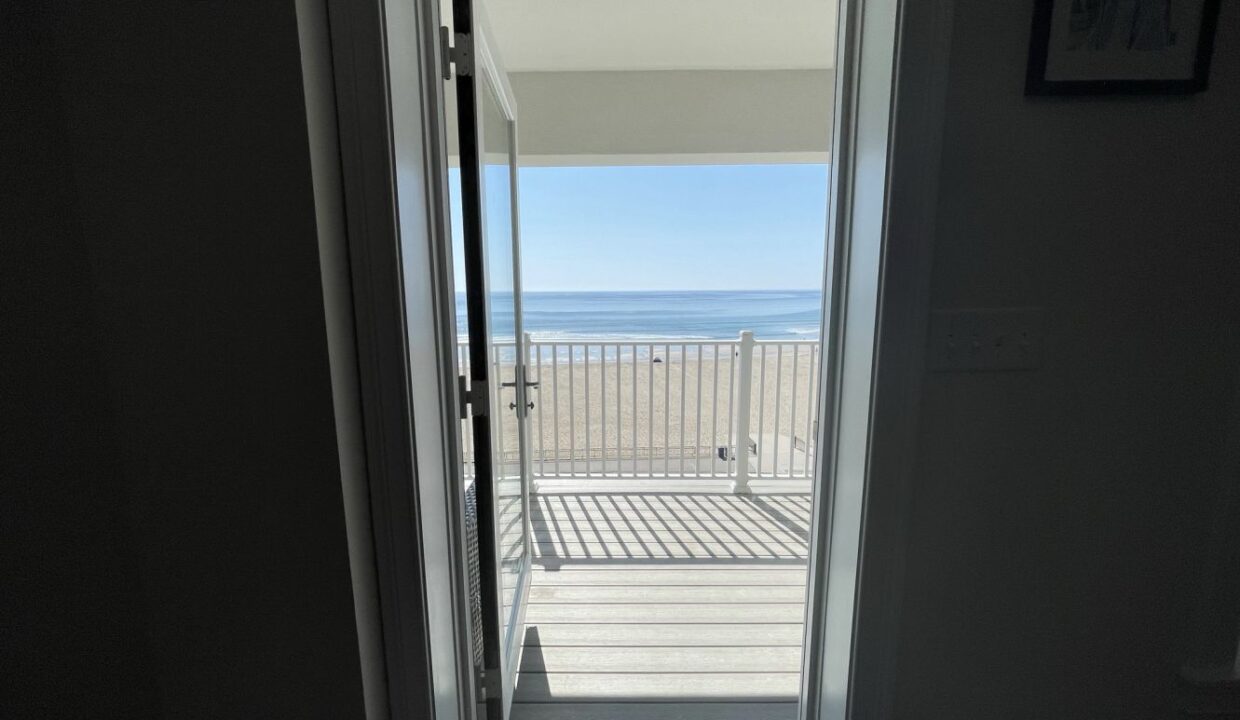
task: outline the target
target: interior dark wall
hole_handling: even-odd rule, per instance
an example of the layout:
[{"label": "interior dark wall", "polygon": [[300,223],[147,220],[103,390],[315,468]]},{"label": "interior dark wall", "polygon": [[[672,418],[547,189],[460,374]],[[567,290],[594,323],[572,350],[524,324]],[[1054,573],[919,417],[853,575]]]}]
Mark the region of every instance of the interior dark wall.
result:
[{"label": "interior dark wall", "polygon": [[4,329],[0,336],[0,481],[5,589],[0,595],[0,717],[108,718],[361,717],[363,705],[331,397],[294,3],[169,2],[0,4],[1,121],[0,286]]},{"label": "interior dark wall", "polygon": [[1237,397],[1239,316],[1240,138],[1240,5],[1223,2],[1209,91],[1188,97],[1030,98],[1022,95],[1033,3],[956,0],[931,284],[933,308],[1042,307],[1047,311],[1044,366],[1024,373],[926,373],[920,403],[920,437],[908,541],[895,707],[899,718],[1166,718],[1181,711],[1179,667],[1205,652],[1198,631],[1202,572],[1221,572],[1207,557],[1223,484],[1238,482],[1224,460]]}]

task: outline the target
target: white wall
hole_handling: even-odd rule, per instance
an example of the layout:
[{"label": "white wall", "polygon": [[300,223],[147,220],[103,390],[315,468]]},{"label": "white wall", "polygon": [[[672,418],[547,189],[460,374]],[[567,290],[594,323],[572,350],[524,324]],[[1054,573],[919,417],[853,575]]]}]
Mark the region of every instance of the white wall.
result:
[{"label": "white wall", "polygon": [[897,718],[1169,718],[1180,705],[1177,676],[1181,662],[1196,654],[1193,627],[1214,504],[1221,490],[1223,445],[1237,397],[1237,346],[1219,342],[1240,323],[1240,5],[1223,3],[1209,92],[1190,97],[1028,98],[1023,93],[1032,1],[956,0],[931,287],[934,308],[1036,306],[1046,308],[1045,363],[1032,373],[926,373],[920,403],[920,431],[900,629]]}]

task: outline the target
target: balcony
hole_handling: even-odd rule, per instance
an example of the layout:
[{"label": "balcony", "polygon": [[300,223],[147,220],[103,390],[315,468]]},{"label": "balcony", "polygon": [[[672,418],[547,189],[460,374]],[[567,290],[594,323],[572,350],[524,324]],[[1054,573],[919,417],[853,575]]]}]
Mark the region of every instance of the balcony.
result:
[{"label": "balcony", "polygon": [[[513,714],[517,720],[710,718],[793,719],[797,711],[817,398],[818,341],[760,341],[743,332],[735,341],[690,339],[555,341],[526,338],[528,377],[535,382],[526,443],[535,491],[530,503],[532,579]],[[504,414],[497,440],[504,459],[514,467],[519,460],[515,415]],[[498,374],[508,378],[516,347],[500,343],[490,357]]]}]

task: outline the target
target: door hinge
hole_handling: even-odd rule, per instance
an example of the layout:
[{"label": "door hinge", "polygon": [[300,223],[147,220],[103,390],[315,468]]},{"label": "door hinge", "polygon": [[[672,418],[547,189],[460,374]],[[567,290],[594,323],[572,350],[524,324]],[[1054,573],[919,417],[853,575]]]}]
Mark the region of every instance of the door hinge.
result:
[{"label": "door hinge", "polygon": [[492,698],[497,699],[501,697],[502,689],[500,682],[500,671],[496,668],[488,670],[475,666],[475,678],[478,695],[478,699],[484,702]]},{"label": "door hinge", "polygon": [[[442,73],[444,80],[452,80],[452,65],[455,64],[457,73],[462,76],[472,76],[473,62],[473,45],[471,35],[463,33],[456,33],[453,37],[446,26],[440,26],[440,40]],[[450,43],[454,38],[455,44]]]},{"label": "door hinge", "polygon": [[461,419],[467,419],[471,414],[477,416],[486,416],[489,405],[489,398],[486,390],[487,385],[483,384],[470,388],[467,379],[464,375],[458,375],[458,396]]}]

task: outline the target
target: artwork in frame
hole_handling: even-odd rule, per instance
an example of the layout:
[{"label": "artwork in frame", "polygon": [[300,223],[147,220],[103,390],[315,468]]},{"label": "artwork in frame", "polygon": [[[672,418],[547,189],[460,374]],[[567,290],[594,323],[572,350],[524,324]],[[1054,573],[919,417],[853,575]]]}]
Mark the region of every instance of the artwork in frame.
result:
[{"label": "artwork in frame", "polygon": [[1203,91],[1206,87],[1220,0],[1036,0],[1026,87],[1026,95],[1139,93],[1189,93]]}]

